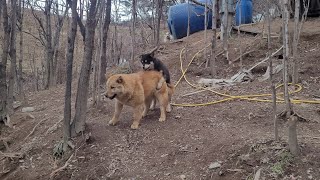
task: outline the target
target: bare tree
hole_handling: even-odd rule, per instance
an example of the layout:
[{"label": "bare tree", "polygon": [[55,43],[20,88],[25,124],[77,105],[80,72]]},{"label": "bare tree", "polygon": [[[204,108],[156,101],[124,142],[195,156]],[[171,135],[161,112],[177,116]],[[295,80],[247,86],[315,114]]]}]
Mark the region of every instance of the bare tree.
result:
[{"label": "bare tree", "polygon": [[217,36],[216,38],[217,30],[217,7],[218,5],[217,0],[214,0],[212,4],[212,27],[213,33],[211,47],[211,64],[210,62],[211,70],[211,75],[213,79],[216,75],[216,43]]},{"label": "bare tree", "polygon": [[0,121],[2,121],[6,122],[9,116],[7,104],[7,95],[8,97],[7,85],[6,81],[7,77],[6,73],[7,69],[7,61],[9,53],[10,39],[10,30],[8,18],[7,5],[6,0],[0,0],[2,11],[4,35],[3,40],[2,53],[0,67],[0,116]]},{"label": "bare tree", "polygon": [[274,129],[275,137],[275,141],[277,141],[279,140],[278,129],[278,121],[277,114],[276,109],[277,111],[276,98],[276,92],[275,83],[273,77],[273,64],[271,56],[271,16],[269,11],[270,7],[270,1],[268,0],[267,3],[267,8],[266,12],[267,12],[268,32],[268,48],[269,66],[269,71],[271,84],[272,98],[272,104],[273,110],[272,115],[274,123]]},{"label": "bare tree", "polygon": [[16,13],[17,15],[17,0],[11,0],[11,13],[10,17],[11,21],[11,26],[10,45],[10,49],[9,53],[11,61],[10,66],[9,80],[8,93],[8,106],[9,114],[13,113],[13,109],[14,93],[14,88],[16,73],[16,62],[17,58],[16,49],[16,41],[17,27],[16,29],[17,18]]},{"label": "bare tree", "polygon": [[131,57],[130,66],[133,67],[135,52],[135,30],[136,26],[135,28],[136,20],[136,0],[132,0],[132,21],[131,34],[132,32],[131,37],[131,44],[132,42],[131,47],[132,45]]},{"label": "bare tree", "polygon": [[229,61],[228,43],[228,13],[229,15],[228,8],[228,0],[222,0],[223,17],[222,26],[221,30],[222,34],[223,45],[224,53],[225,57],[229,64],[231,64],[231,61]]},{"label": "bare tree", "polygon": [[[42,7],[35,2],[35,4],[31,4],[30,0],[27,2],[30,6],[34,17],[38,23],[39,27],[38,29],[39,35],[39,37],[37,38],[45,48],[45,53],[46,53],[44,61],[45,67],[45,75],[44,79],[45,85],[45,89],[48,89],[56,84],[55,79],[56,81],[56,71],[57,63],[57,59],[58,55],[54,54],[58,52],[60,35],[63,24],[64,21],[63,21],[66,16],[68,11],[68,7],[65,8],[65,11],[63,16],[59,15],[59,11],[55,12],[57,13],[58,20],[57,21],[55,33],[53,33],[51,19],[52,21],[53,0],[49,0],[45,1],[44,11],[43,12],[45,16],[45,21],[42,20],[37,14],[34,9],[34,6],[43,9]],[[77,20],[81,18],[77,14]],[[26,33],[30,35],[32,34],[28,32],[27,32]],[[31,36],[35,37],[34,35]]]},{"label": "bare tree", "polygon": [[163,4],[163,0],[157,0],[156,11],[157,16],[156,20],[157,18],[156,34],[156,45],[158,45],[159,44],[160,36],[161,23],[159,22],[161,22],[162,14]]},{"label": "bare tree", "polygon": [[107,42],[109,27],[111,19],[111,0],[107,0],[106,5],[105,16],[103,28],[102,46],[101,61],[100,81],[100,85],[104,84],[106,81],[105,75],[106,73],[107,61],[106,56],[107,46]]},{"label": "bare tree", "polygon": [[25,4],[23,0],[19,0],[19,13],[18,19],[19,25],[18,30],[19,28],[19,59],[18,76],[17,80],[18,88],[18,93],[21,99],[24,99],[24,93],[22,79],[23,81],[22,74],[22,64],[24,56],[23,51],[23,45],[24,47],[23,40],[23,23],[24,11],[25,7],[24,6]]},{"label": "bare tree", "polygon": [[289,51],[289,36],[288,27],[289,17],[288,4],[288,0],[284,0],[283,3],[283,26],[284,34],[283,39],[284,51],[283,64],[284,68],[283,71],[284,89],[284,95],[285,99],[286,107],[287,118],[289,118],[291,114],[292,110],[292,108],[289,95],[288,86],[289,77],[288,70]]},{"label": "bare tree", "polygon": [[76,101],[75,108],[75,114],[71,127],[71,136],[73,136],[79,133],[84,131],[85,127],[87,109],[88,91],[90,74],[93,52],[94,44],[94,40],[96,25],[96,10],[97,0],[92,0],[89,2],[91,2],[86,22],[85,44],[84,45],[84,55],[78,84]]},{"label": "bare tree", "polygon": [[67,74],[66,84],[65,95],[64,119],[64,150],[66,150],[67,144],[69,140],[71,131],[70,132],[71,112],[71,105],[72,75],[73,64],[75,40],[77,29],[77,0],[73,0],[71,8],[72,14],[72,20],[68,35],[68,46],[66,58],[67,60],[67,66],[66,70]]}]

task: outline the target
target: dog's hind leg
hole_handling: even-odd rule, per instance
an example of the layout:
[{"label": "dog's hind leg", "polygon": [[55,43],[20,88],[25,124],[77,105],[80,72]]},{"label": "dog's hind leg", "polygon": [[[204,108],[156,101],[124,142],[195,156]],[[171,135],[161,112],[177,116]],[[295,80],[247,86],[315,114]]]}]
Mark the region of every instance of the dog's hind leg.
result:
[{"label": "dog's hind leg", "polygon": [[119,121],[119,117],[121,112],[123,108],[123,104],[122,104],[118,101],[116,101],[115,106],[115,110],[112,120],[109,121],[109,125],[117,125],[115,124]]},{"label": "dog's hind leg", "polygon": [[148,99],[145,101],[145,105],[143,113],[143,117],[145,117],[147,114],[150,108],[150,105],[153,101],[153,99]]},{"label": "dog's hind leg", "polygon": [[166,108],[169,102],[168,93],[161,93],[156,94],[156,95],[159,102],[160,108],[160,114],[161,112],[160,116],[159,121],[162,122],[166,120]]},{"label": "dog's hind leg", "polygon": [[154,97],[151,103],[150,108],[152,110],[154,110],[156,105],[157,99],[155,98]]},{"label": "dog's hind leg", "polygon": [[143,112],[145,108],[144,106],[146,105],[140,105],[134,108],[133,121],[133,122],[131,126],[131,129],[138,129],[139,125],[143,115]]}]

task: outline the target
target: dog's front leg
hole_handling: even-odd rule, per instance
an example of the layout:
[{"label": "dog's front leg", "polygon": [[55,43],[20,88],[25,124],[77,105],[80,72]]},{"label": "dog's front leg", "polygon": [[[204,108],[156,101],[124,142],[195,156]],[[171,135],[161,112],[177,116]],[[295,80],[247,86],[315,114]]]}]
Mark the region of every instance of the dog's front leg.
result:
[{"label": "dog's front leg", "polygon": [[133,122],[131,126],[131,129],[137,129],[139,126],[140,122],[142,118],[143,112],[145,107],[144,106],[146,105],[142,104],[144,105],[140,105],[134,108],[133,118]]},{"label": "dog's front leg", "polygon": [[117,100],[116,101],[115,106],[115,110],[112,120],[109,121],[109,125],[117,125],[115,124],[119,121],[119,117],[121,112],[123,108],[123,104],[121,103]]}]

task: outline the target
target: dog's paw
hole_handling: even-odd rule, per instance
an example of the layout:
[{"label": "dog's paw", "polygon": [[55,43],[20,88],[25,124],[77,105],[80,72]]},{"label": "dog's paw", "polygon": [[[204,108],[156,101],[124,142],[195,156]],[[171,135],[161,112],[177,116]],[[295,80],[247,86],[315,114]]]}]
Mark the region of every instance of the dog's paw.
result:
[{"label": "dog's paw", "polygon": [[159,120],[161,122],[163,122],[167,119],[164,117],[160,117]]},{"label": "dog's paw", "polygon": [[111,120],[109,121],[109,125],[115,126],[117,123],[117,121]]},{"label": "dog's paw", "polygon": [[140,124],[134,123],[131,125],[131,129],[136,130],[134,129],[138,129],[139,125]]}]

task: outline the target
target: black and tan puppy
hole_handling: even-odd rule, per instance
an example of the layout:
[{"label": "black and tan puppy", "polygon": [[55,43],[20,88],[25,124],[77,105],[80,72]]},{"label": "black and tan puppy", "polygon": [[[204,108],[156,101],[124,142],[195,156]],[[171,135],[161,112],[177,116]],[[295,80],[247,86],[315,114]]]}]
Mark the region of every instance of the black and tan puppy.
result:
[{"label": "black and tan puppy", "polygon": [[[169,92],[169,102],[171,102],[171,97],[173,93],[174,89],[174,85],[171,84],[170,75],[168,68],[165,65],[165,64],[158,59],[154,57],[154,51],[157,49],[154,49],[151,53],[147,53],[140,56],[141,60],[140,61],[144,70],[155,70],[161,72],[162,72],[164,78],[165,78],[167,85],[172,91],[173,92]],[[154,109],[156,103],[155,99],[154,101],[152,101],[150,109]],[[167,112],[170,112],[172,109],[170,103],[169,103],[166,109]]]}]

